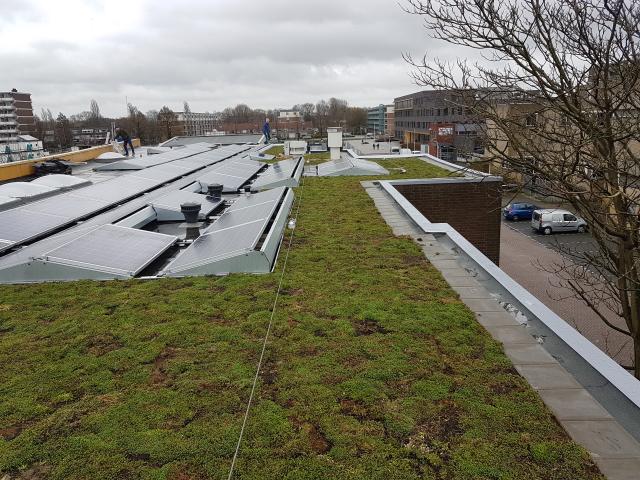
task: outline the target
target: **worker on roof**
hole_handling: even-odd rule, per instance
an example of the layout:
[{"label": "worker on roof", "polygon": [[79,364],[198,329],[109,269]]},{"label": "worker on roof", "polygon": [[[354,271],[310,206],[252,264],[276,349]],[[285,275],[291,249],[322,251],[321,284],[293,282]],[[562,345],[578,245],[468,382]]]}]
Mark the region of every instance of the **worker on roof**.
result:
[{"label": "worker on roof", "polygon": [[271,131],[269,122],[269,118],[266,118],[265,122],[262,128],[262,132],[265,138],[265,144],[268,144],[270,141],[270,135]]},{"label": "worker on roof", "polygon": [[128,150],[128,146],[131,146],[132,156],[135,156],[135,153],[131,138],[127,132],[120,128],[116,126],[116,134],[115,138],[117,142],[122,142],[125,150],[125,154],[128,158],[129,155]]}]

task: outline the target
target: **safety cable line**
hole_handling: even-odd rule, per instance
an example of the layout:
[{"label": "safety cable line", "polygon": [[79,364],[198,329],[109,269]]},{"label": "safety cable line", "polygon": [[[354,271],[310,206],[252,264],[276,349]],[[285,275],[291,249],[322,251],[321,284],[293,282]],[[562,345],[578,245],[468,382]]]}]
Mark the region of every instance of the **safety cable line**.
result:
[{"label": "safety cable line", "polygon": [[242,441],[251,406],[256,388],[261,368],[269,336],[272,326],[277,304],[287,265],[290,250],[297,226],[298,217],[302,200],[302,195],[304,187],[304,176],[301,176],[300,191],[296,213],[294,219],[295,224],[290,236],[283,264],[282,272],[280,278],[273,305],[269,322],[263,342],[261,351],[249,398],[236,447],[227,479],[229,480],[232,478]]}]

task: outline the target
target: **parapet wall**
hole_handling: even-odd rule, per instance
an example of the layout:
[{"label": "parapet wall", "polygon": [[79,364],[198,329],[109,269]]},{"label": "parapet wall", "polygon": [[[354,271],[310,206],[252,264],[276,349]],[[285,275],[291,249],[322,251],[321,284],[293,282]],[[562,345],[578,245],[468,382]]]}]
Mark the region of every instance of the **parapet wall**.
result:
[{"label": "parapet wall", "polygon": [[[77,163],[85,162],[96,158],[103,153],[112,152],[113,148],[111,144],[87,148],[71,152],[66,152],[47,156],[34,159],[0,164],[0,182],[31,175],[35,172],[34,165],[41,162],[54,159]],[[140,139],[132,139],[133,146],[137,148],[141,146]]]},{"label": "parapet wall", "polygon": [[497,177],[469,178],[457,177],[443,179],[402,181],[393,182],[395,187],[417,210],[434,223],[446,223],[452,226],[479,250],[497,265],[499,264],[500,248],[501,192],[501,178]]}]

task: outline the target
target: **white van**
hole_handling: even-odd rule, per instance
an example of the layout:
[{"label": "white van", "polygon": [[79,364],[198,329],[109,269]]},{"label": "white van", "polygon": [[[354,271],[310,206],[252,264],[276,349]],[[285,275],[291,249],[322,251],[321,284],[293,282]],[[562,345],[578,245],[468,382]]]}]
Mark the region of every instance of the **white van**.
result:
[{"label": "white van", "polygon": [[581,233],[587,230],[587,223],[581,218],[566,210],[556,209],[541,209],[533,211],[531,222],[531,227],[535,230],[546,235],[558,232],[567,232],[571,231]]}]

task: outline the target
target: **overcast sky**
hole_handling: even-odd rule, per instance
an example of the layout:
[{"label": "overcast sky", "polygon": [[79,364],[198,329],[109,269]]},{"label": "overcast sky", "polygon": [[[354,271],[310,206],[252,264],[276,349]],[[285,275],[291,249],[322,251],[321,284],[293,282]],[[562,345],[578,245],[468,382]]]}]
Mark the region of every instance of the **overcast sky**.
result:
[{"label": "overcast sky", "polygon": [[0,0],[1,23],[0,30],[0,91],[13,88],[31,93],[36,114],[43,106],[68,115],[88,109],[91,98],[96,99],[104,116],[125,115],[125,98],[144,112],[167,105],[174,110],[181,110],[183,100],[189,101],[192,111],[216,111],[241,102],[256,108],[288,107],[306,101],[315,102],[333,96],[346,99],[351,105],[368,106],[391,102],[394,97],[419,90],[409,76],[410,68],[402,59],[402,53],[439,55],[452,54],[450,49],[429,39],[419,17],[405,14],[395,0],[108,0]]}]

